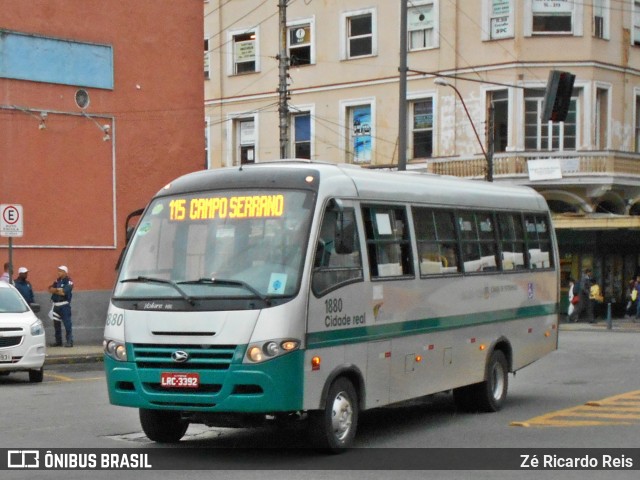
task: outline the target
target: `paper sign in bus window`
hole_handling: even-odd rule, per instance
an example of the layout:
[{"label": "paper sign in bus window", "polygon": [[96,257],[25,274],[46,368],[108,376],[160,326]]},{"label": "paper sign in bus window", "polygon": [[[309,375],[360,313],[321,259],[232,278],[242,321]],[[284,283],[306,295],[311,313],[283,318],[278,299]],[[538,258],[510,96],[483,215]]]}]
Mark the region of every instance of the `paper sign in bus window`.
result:
[{"label": "paper sign in bus window", "polygon": [[279,273],[272,273],[270,277],[268,290],[267,294],[284,294],[285,289],[287,281],[287,274]]},{"label": "paper sign in bus window", "polygon": [[376,223],[379,236],[380,235],[391,235],[392,233],[391,223],[389,214],[383,213],[376,213]]}]

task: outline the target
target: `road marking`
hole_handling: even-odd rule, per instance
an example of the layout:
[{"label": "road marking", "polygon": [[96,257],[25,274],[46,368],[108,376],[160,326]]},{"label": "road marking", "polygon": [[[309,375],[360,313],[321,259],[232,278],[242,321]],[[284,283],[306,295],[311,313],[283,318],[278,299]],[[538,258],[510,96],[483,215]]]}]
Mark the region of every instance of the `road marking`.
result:
[{"label": "road marking", "polygon": [[534,427],[570,427],[616,425],[633,425],[640,424],[640,390],[609,397],[596,401],[589,401],[582,405],[549,413],[521,422],[511,422],[509,426]]},{"label": "road marking", "polygon": [[45,371],[44,376],[48,378],[51,378],[55,379],[49,382],[70,382],[87,381],[91,381],[104,380],[104,377],[75,378],[69,377],[68,376],[52,374]]}]

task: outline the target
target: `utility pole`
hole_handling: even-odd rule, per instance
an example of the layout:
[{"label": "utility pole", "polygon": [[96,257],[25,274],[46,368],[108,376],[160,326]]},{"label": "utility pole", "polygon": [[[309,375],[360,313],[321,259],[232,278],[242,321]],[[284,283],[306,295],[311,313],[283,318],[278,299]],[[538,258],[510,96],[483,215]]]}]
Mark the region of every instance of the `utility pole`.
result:
[{"label": "utility pole", "polygon": [[407,109],[406,100],[407,78],[407,0],[400,0],[401,4],[400,15],[400,45],[399,54],[400,58],[399,75],[399,117],[398,140],[398,171],[406,170],[407,132]]},{"label": "utility pole", "polygon": [[287,23],[286,16],[287,0],[279,0],[278,6],[279,10],[279,19],[280,41],[278,58],[279,64],[279,104],[278,108],[279,116],[279,133],[280,159],[288,158],[289,132],[288,83],[289,59],[287,55]]}]

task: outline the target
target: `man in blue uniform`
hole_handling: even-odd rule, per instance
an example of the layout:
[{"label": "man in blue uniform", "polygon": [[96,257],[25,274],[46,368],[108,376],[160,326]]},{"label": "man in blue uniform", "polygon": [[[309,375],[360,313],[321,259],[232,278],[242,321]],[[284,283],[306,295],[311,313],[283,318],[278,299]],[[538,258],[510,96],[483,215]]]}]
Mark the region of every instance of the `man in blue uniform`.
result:
[{"label": "man in blue uniform", "polygon": [[72,323],[71,316],[71,300],[72,296],[73,282],[68,275],[68,268],[63,265],[58,267],[57,278],[49,288],[49,293],[53,294],[51,297],[54,312],[62,321],[54,321],[55,337],[55,343],[51,346],[62,346],[62,329],[61,322],[65,328],[66,340],[65,347],[73,347]]},{"label": "man in blue uniform", "polygon": [[27,281],[28,269],[25,267],[20,267],[18,271],[18,277],[14,280],[14,285],[29,304],[34,303],[34,295],[33,291],[32,286],[28,280]]}]

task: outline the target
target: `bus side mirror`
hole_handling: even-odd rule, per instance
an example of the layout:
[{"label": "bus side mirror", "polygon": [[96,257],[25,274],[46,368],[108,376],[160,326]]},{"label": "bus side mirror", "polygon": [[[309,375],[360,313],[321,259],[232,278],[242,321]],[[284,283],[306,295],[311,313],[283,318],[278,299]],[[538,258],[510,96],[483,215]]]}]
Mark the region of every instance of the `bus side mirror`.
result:
[{"label": "bus side mirror", "polygon": [[347,211],[342,210],[338,212],[336,220],[335,233],[335,252],[338,254],[349,254],[353,253],[355,247],[354,243],[355,223],[355,218],[354,211],[350,209],[346,210]]},{"label": "bus side mirror", "polygon": [[125,223],[125,244],[121,251],[114,270],[118,271],[121,265],[125,250],[132,236],[135,229],[130,223],[133,219],[140,216],[144,211],[144,209],[139,209],[130,213],[127,217]]}]

